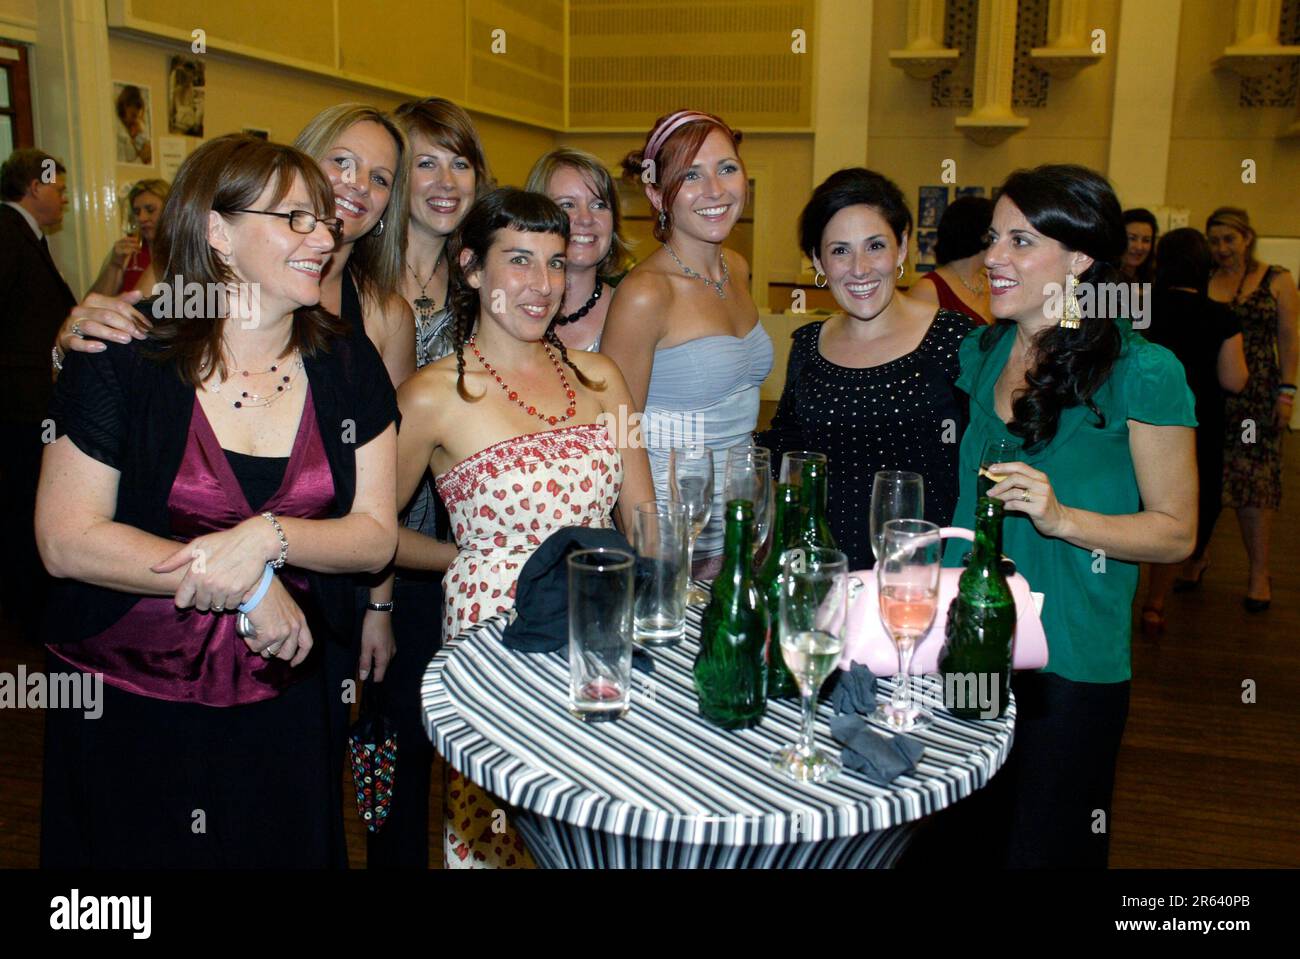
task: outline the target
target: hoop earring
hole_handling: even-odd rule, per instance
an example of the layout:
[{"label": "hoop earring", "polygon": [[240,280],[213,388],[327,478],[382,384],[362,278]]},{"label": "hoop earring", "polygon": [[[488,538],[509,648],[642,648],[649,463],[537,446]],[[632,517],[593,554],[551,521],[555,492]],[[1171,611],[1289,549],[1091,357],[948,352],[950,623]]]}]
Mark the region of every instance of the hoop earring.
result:
[{"label": "hoop earring", "polygon": [[904,265],[900,263],[898,267],[897,278],[899,281],[903,278],[905,271]]},{"label": "hoop earring", "polygon": [[1066,329],[1080,329],[1082,318],[1081,311],[1076,292],[1078,281],[1074,274],[1068,272],[1066,282],[1064,306],[1059,326]]},{"label": "hoop earring", "polygon": [[816,270],[814,281],[814,286],[820,289],[826,287],[828,280],[826,275],[820,270]]},{"label": "hoop earring", "polygon": [[376,227],[372,230],[372,235],[376,237],[382,236],[384,232],[385,226],[382,216],[378,222]]}]

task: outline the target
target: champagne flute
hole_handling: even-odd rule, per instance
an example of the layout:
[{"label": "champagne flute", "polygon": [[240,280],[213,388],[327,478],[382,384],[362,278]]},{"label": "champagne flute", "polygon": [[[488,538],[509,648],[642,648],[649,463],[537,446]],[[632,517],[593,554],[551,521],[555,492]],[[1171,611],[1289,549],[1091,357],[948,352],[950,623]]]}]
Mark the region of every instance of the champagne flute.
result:
[{"label": "champagne flute", "polygon": [[140,226],[133,216],[129,216],[124,227],[125,236],[130,239],[136,241],[136,245],[129,257],[127,262],[124,267],[124,272],[128,272],[136,268],[139,245]]},{"label": "champagne flute", "polygon": [[774,505],[771,481],[770,449],[751,445],[743,445],[728,449],[724,483],[724,503],[738,498],[750,501],[754,507],[754,553],[758,554],[769,533]]},{"label": "champagne flute", "polygon": [[926,727],[932,722],[933,716],[911,700],[909,669],[915,646],[931,629],[937,610],[940,572],[941,542],[939,526],[922,520],[896,519],[885,523],[881,558],[877,559],[876,567],[881,619],[897,648],[899,656],[899,672],[892,701],[877,708],[871,717],[897,731],[907,731]]},{"label": "champagne flute", "polygon": [[[686,505],[689,514],[690,530],[687,562],[688,570],[692,570],[695,545],[699,535],[708,524],[711,517],[714,497],[714,467],[712,451],[705,445],[675,447],[670,451],[668,484],[671,500]],[[692,584],[687,591],[687,604],[697,605],[709,602],[708,595]]]},{"label": "champagne flute", "polygon": [[1020,444],[1014,440],[996,439],[987,442],[983,450],[976,487],[977,499],[984,497],[990,488],[1005,479],[1005,474],[991,472],[990,467],[1004,463],[1018,461],[1022,454]]},{"label": "champagne flute", "polygon": [[884,525],[891,519],[922,519],[924,515],[924,482],[921,474],[905,471],[883,470],[876,473],[873,480],[869,524],[869,534],[873,554],[878,562],[881,555]]},{"label": "champagne flute", "polygon": [[798,742],[772,753],[770,760],[773,769],[799,782],[825,782],[841,772],[841,762],[837,755],[817,748],[814,737],[817,694],[826,679],[839,663],[843,650],[849,588],[848,561],[845,554],[837,550],[794,548],[781,555],[783,571],[777,609],[781,655],[796,680],[801,695],[802,721]]}]

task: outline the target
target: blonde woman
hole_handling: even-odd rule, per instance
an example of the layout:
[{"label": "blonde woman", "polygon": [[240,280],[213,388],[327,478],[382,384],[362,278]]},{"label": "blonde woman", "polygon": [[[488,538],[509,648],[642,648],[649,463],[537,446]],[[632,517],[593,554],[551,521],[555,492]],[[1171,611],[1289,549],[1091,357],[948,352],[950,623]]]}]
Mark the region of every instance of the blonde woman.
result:
[{"label": "blonde woman", "polygon": [[526,190],[547,195],[566,213],[570,222],[570,235],[566,253],[566,272],[564,300],[556,317],[556,332],[566,348],[598,352],[614,288],[626,273],[627,245],[620,235],[621,213],[613,177],[595,156],[585,151],[571,148],[558,148],[542,156],[533,166],[526,184]]},{"label": "blonde woman", "polygon": [[134,184],[128,194],[128,235],[116,242],[103,263],[99,274],[91,288],[91,292],[112,296],[138,289],[148,293],[157,278],[152,262],[152,248],[162,210],[170,189],[169,182],[161,179],[145,179]]}]

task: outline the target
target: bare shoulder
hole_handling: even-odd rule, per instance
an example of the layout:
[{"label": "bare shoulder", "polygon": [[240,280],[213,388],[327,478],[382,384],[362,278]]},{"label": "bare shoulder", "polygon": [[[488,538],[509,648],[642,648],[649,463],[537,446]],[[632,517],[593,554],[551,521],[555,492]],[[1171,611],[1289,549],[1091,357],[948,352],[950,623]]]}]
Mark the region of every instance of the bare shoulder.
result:
[{"label": "bare shoulder", "polygon": [[750,275],[750,265],[744,256],[735,250],[723,247],[723,255],[729,271],[733,278],[740,281],[743,285],[748,286]]},{"label": "bare shoulder", "polygon": [[572,362],[589,378],[595,380],[606,379],[612,376],[617,376],[621,381],[622,375],[617,364],[610,358],[600,353],[574,350],[567,350],[567,357]]},{"label": "bare shoulder", "polygon": [[391,335],[414,326],[414,317],[412,309],[405,298],[395,293],[390,293],[381,302],[376,304],[374,310],[381,329],[387,334]]},{"label": "bare shoulder", "polygon": [[663,305],[671,298],[672,290],[667,274],[650,263],[642,263],[633,269],[616,287],[610,310],[630,307],[637,310]]},{"label": "bare shoulder", "polygon": [[430,363],[406,379],[398,390],[399,405],[405,415],[417,412],[430,414],[444,408],[449,394],[455,396],[457,373],[457,357],[453,354]]}]

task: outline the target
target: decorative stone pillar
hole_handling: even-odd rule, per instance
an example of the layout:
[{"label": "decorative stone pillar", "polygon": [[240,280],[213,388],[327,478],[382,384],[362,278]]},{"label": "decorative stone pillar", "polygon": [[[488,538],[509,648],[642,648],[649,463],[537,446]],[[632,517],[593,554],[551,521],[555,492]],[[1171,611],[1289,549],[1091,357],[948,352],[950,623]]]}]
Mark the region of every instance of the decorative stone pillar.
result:
[{"label": "decorative stone pillar", "polygon": [[975,142],[987,146],[995,145],[1028,126],[1029,120],[1014,114],[1012,107],[1017,7],[1016,0],[980,0],[975,68],[974,106],[971,114],[956,118],[955,125],[959,130]]},{"label": "decorative stone pillar", "polygon": [[928,79],[953,66],[959,55],[959,50],[945,47],[943,42],[946,7],[946,0],[908,0],[907,46],[900,50],[891,50],[889,55],[891,64],[903,70],[907,75],[917,79]]},{"label": "decorative stone pillar", "polygon": [[1245,77],[1256,77],[1264,75],[1280,64],[1289,62],[1300,55],[1300,46],[1280,44],[1279,40],[1282,0],[1237,0],[1234,43],[1225,49],[1223,55],[1214,61],[1214,67],[1231,70]]},{"label": "decorative stone pillar", "polygon": [[1088,19],[1088,0],[1050,0],[1047,42],[1046,46],[1033,48],[1030,53],[1035,66],[1055,77],[1065,78],[1073,76],[1081,69],[1098,62],[1103,54],[1093,51]]}]

